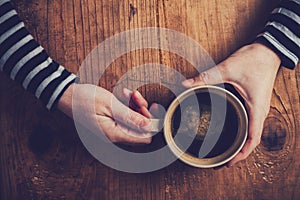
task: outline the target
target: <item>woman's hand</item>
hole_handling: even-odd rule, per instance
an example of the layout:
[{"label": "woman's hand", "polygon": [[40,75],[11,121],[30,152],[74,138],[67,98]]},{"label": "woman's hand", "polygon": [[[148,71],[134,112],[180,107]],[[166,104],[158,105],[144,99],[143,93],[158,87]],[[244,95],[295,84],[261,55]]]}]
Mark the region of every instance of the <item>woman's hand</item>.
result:
[{"label": "woman's hand", "polygon": [[[92,132],[102,132],[111,142],[136,143],[144,143],[149,144],[151,141],[151,133],[150,135],[151,126],[150,119],[134,111],[123,104],[111,93],[103,88],[92,85],[84,84],[72,84],[63,94],[58,103],[58,109],[65,113],[70,117],[75,119],[82,125],[89,129],[93,129]],[[78,117],[73,117],[75,112]]]},{"label": "woman's hand", "polygon": [[154,118],[163,119],[165,115],[165,109],[160,105],[156,103],[152,103],[150,107],[149,106],[147,100],[142,96],[140,92],[136,90],[132,91],[126,88],[124,88],[123,91],[123,96],[128,103],[129,101],[129,107],[135,111],[149,118]]},{"label": "woman's hand", "polygon": [[228,58],[216,66],[200,74],[196,77],[187,80],[182,83],[184,86],[188,88],[200,85],[212,85],[225,82],[233,85],[243,98],[245,101],[246,108],[249,116],[249,121],[248,138],[240,153],[228,163],[228,167],[236,163],[247,158],[250,154],[260,142],[264,121],[268,114],[270,106],[270,102],[274,83],[280,63],[279,57],[271,50],[262,44],[254,43],[243,47],[233,54]]}]

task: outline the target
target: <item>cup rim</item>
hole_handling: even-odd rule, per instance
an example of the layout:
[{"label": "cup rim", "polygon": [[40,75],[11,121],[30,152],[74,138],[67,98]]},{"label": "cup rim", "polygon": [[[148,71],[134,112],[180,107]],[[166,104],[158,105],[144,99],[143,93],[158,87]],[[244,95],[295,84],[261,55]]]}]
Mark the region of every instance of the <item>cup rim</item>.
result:
[{"label": "cup rim", "polygon": [[[246,141],[248,133],[248,117],[245,108],[239,99],[229,91],[224,88],[216,86],[204,85],[206,86],[198,86],[187,90],[182,93],[176,98],[172,102],[167,111],[164,120],[164,137],[170,149],[180,160],[189,165],[200,168],[210,168],[217,167],[223,165],[232,159],[240,152]],[[214,92],[214,94],[226,94],[226,100],[230,101],[234,108],[238,116],[239,122],[239,128],[237,132],[237,135],[233,143],[226,151],[219,155],[211,158],[198,158],[186,153],[178,147],[173,138],[171,128],[171,121],[174,113],[178,105],[191,94],[196,94],[194,93],[201,90],[209,90],[209,92]]]}]

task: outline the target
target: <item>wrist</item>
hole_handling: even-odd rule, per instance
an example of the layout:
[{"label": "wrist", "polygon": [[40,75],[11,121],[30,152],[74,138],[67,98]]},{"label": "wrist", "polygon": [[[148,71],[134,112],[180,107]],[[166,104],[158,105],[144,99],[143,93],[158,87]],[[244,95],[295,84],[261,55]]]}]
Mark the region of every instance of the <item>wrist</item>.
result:
[{"label": "wrist", "polygon": [[72,83],[64,92],[60,98],[58,102],[57,107],[59,110],[63,112],[70,117],[72,117],[72,103],[73,93],[74,85],[77,83]]},{"label": "wrist", "polygon": [[265,45],[258,42],[256,42],[249,45],[256,50],[260,56],[264,61],[269,63],[269,66],[271,66],[276,69],[276,72],[279,68],[281,63],[281,60],[277,53],[270,48]]}]

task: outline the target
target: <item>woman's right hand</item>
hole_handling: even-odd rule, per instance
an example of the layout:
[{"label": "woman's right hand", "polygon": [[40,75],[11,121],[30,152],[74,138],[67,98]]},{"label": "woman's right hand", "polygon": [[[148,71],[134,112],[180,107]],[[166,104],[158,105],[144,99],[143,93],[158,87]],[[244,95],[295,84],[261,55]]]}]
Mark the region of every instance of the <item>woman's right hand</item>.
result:
[{"label": "woman's right hand", "polygon": [[[143,143],[147,144],[151,143],[151,122],[148,115],[145,116],[129,108],[123,104],[111,93],[103,88],[87,84],[76,84],[74,83],[67,89],[59,100],[57,108],[69,116],[69,117],[74,118],[74,111],[77,115],[80,113],[78,122],[82,125],[89,129],[93,125],[93,132],[102,132],[111,142],[134,143]],[[75,117],[77,121],[78,117]]]}]

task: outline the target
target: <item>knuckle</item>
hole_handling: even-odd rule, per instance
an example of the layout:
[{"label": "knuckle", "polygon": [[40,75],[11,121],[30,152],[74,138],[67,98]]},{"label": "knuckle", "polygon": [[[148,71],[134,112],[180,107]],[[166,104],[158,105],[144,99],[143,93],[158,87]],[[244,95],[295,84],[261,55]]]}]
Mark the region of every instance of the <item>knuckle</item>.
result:
[{"label": "knuckle", "polygon": [[142,117],[136,116],[131,118],[134,123],[137,127],[137,128],[141,128],[145,126],[147,123],[145,119]]},{"label": "knuckle", "polygon": [[205,83],[207,83],[209,78],[208,76],[210,75],[206,72],[208,71],[203,71],[205,72],[200,73],[198,77],[199,77],[199,80]]},{"label": "knuckle", "polygon": [[217,70],[218,69],[222,76],[223,81],[231,83],[238,82],[240,76],[240,72],[235,68],[226,60],[217,65]]},{"label": "knuckle", "polygon": [[137,118],[137,126],[139,127],[143,127],[144,123],[144,120],[141,118]]},{"label": "knuckle", "polygon": [[220,63],[216,66],[216,68],[220,73],[224,75],[228,75],[234,73],[236,73],[236,71],[233,71],[232,66],[231,68],[229,63],[228,65],[226,61],[224,61]]},{"label": "knuckle", "polygon": [[[130,119],[127,120],[131,120],[135,126],[140,127],[142,123],[142,120],[141,119],[137,117],[131,116]],[[130,124],[129,122],[128,124]],[[131,128],[133,128],[132,126]]]}]

